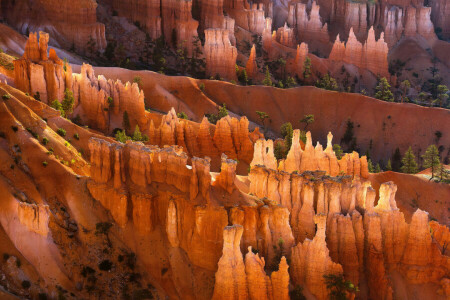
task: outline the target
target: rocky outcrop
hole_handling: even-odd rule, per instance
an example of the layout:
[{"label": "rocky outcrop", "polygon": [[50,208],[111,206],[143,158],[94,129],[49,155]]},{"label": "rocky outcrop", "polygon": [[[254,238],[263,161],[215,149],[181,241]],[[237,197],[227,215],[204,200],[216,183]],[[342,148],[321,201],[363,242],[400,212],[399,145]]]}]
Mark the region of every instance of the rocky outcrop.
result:
[{"label": "rocky outcrop", "polygon": [[305,42],[310,45],[319,46],[319,48],[323,48],[323,46],[329,43],[329,38],[328,34],[327,23],[323,24],[320,15],[319,16],[320,7],[314,0],[309,12],[307,4],[295,2],[291,3],[289,7],[288,18],[287,20],[288,24],[296,30],[296,34],[299,38],[301,42]]},{"label": "rocky outcrop", "polygon": [[247,62],[246,67],[246,71],[248,78],[253,79],[257,76],[258,72],[258,67],[256,61],[256,50],[255,45],[253,45],[250,52],[250,55]]},{"label": "rocky outcrop", "polygon": [[294,33],[294,31],[285,24],[284,27],[279,27],[276,33],[276,41],[282,45],[286,46],[287,47],[294,47],[296,44]]},{"label": "rocky outcrop", "polygon": [[292,141],[292,145],[286,159],[281,161],[278,165],[273,152],[273,141],[258,140],[255,144],[253,160],[251,166],[261,165],[271,169],[285,171],[289,173],[297,172],[300,173],[306,171],[315,170],[325,171],[325,173],[334,176],[341,174],[346,174],[355,177],[360,177],[367,178],[368,174],[366,161],[364,157],[360,158],[358,153],[346,154],[339,160],[336,157],[332,148],[332,134],[329,132],[327,146],[325,152],[319,142],[314,148],[312,144],[311,132],[306,133],[306,142],[305,149],[300,148],[300,130],[294,130]]},{"label": "rocky outcrop", "polygon": [[327,299],[329,292],[325,284],[323,276],[331,274],[336,275],[342,274],[343,270],[341,265],[334,263],[329,255],[329,251],[325,240],[326,236],[326,215],[318,215],[313,218],[317,226],[317,231],[312,241],[308,239],[292,248],[291,263],[291,276],[294,284],[299,284],[306,287],[317,299]]},{"label": "rocky outcrop", "polygon": [[309,52],[307,43],[301,43],[301,44],[297,46],[297,50],[295,58],[294,65],[295,70],[292,73],[296,74],[299,78],[304,78],[304,64]]},{"label": "rocky outcrop", "polygon": [[234,180],[235,182],[236,174],[236,169],[237,161],[231,159],[227,159],[227,156],[224,154],[222,154],[222,160],[221,171],[216,180],[214,184],[221,187],[231,195],[235,188]]},{"label": "rocky outcrop", "polygon": [[233,3],[233,1],[224,0],[225,11],[236,21],[236,25],[245,30],[251,33],[261,35],[264,29],[264,25],[265,19],[266,14],[264,8],[265,8],[264,4],[260,4],[254,3],[248,6],[246,1],[236,1],[240,3]]},{"label": "rocky outcrop", "polygon": [[193,52],[194,44],[195,39],[198,37],[197,30],[199,23],[192,18],[192,0],[168,0],[166,1],[161,1],[162,32],[165,37],[167,42],[174,48],[182,48],[187,50],[187,54],[191,56]]},{"label": "rocky outcrop", "polygon": [[235,68],[237,56],[237,50],[230,42],[228,29],[207,29],[205,32],[205,42],[204,51],[206,59],[206,71],[209,76],[219,76],[228,79],[236,79],[236,73]]},{"label": "rocky outcrop", "polygon": [[29,230],[34,232],[43,236],[47,236],[49,232],[48,224],[50,216],[50,210],[48,205],[34,204],[30,204],[23,202],[18,202],[18,207],[17,205],[18,210],[17,212],[20,223],[27,227]]},{"label": "rocky outcrop", "polygon": [[21,1],[4,1],[3,12],[5,19],[14,27],[23,33],[42,30],[43,31],[52,32],[54,45],[68,49],[73,48],[82,53],[86,53],[91,50],[98,51],[103,51],[106,47],[105,28],[104,24],[98,23],[96,12],[98,4],[93,0],[82,0],[74,2],[64,2],[52,0],[41,0]]},{"label": "rocky outcrop", "polygon": [[162,19],[160,14],[161,10],[161,0],[125,0],[127,1],[119,0],[109,0],[114,10],[119,16],[124,17],[143,28],[149,34],[152,39],[156,39],[160,37],[162,32],[161,27]]},{"label": "rocky outcrop", "polygon": [[447,40],[450,35],[450,2],[447,0],[432,0],[431,3],[432,10],[431,11],[431,19],[433,23],[435,28],[441,28],[442,32],[442,37],[447,38]]},{"label": "rocky outcrop", "polygon": [[357,40],[352,28],[350,30],[349,37],[346,44],[340,41],[339,34],[337,37],[330,54],[329,59],[333,61],[338,61],[353,64],[357,67],[371,71],[372,73],[387,77],[389,77],[387,56],[388,52],[388,47],[384,40],[383,32],[377,42],[375,39],[375,33],[372,27],[369,31],[367,40],[363,45]]},{"label": "rocky outcrop", "polygon": [[234,225],[225,227],[223,237],[224,239],[222,255],[218,263],[218,269],[215,276],[215,280],[214,293],[212,299],[247,299],[248,297],[247,283],[244,262],[240,248],[240,242],[243,232],[243,227],[239,225]]}]

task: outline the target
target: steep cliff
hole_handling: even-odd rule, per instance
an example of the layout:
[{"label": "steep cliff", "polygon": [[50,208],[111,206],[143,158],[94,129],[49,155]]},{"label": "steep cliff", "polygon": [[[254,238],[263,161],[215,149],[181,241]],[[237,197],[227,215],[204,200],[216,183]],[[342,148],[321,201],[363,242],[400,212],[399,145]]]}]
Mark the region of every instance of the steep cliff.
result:
[{"label": "steep cliff", "polygon": [[206,71],[208,75],[213,77],[218,75],[219,76],[228,79],[236,79],[236,75],[235,68],[237,56],[237,51],[236,47],[232,46],[229,37],[229,33],[227,29],[207,29],[205,32],[205,40],[204,51],[206,59]]}]

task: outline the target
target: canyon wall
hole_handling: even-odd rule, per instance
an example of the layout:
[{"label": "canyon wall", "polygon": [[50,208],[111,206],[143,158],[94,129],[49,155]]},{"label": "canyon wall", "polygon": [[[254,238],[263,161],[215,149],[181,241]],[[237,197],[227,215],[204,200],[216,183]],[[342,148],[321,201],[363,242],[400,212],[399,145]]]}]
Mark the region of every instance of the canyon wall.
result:
[{"label": "canyon wall", "polygon": [[230,80],[235,80],[237,79],[235,68],[237,56],[237,50],[230,42],[228,29],[207,29],[205,32],[205,39],[204,52],[206,59],[206,71],[207,75],[212,77],[217,76]]},{"label": "canyon wall", "polygon": [[7,0],[2,2],[2,8],[3,16],[8,23],[24,34],[30,32],[41,30],[51,32],[54,39],[54,45],[68,49],[72,48],[81,53],[86,53],[91,50],[98,51],[102,51],[106,48],[105,27],[103,24],[97,22],[97,16],[96,14],[97,4],[95,0],[82,0],[74,2],[47,0],[39,0],[25,1]]}]

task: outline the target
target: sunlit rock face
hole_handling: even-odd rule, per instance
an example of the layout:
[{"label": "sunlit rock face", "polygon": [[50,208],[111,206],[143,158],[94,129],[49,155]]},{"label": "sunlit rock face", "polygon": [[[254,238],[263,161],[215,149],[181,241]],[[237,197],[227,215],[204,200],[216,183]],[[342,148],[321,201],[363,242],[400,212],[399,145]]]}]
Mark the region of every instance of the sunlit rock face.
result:
[{"label": "sunlit rock face", "polygon": [[88,43],[92,44],[94,50],[102,51],[106,48],[105,25],[98,22],[96,12],[98,4],[95,0],[82,0],[74,2],[47,0],[19,1],[3,1],[2,7],[4,18],[13,26],[23,33],[42,30],[52,32],[54,43],[58,46],[69,49],[73,48],[82,53],[88,52]]},{"label": "sunlit rock face", "polygon": [[205,42],[204,51],[206,58],[206,71],[209,76],[218,76],[229,79],[236,79],[236,73],[235,68],[237,56],[237,50],[230,42],[228,30],[224,29],[207,29],[205,32]]}]

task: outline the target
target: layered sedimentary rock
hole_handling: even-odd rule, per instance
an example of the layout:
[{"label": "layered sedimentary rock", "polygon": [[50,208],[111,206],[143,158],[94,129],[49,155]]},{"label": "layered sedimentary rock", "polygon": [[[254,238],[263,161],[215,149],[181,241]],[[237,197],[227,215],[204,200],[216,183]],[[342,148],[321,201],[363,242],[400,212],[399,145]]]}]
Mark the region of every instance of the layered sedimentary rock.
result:
[{"label": "layered sedimentary rock", "polygon": [[23,33],[41,30],[52,32],[54,38],[55,44],[68,49],[72,47],[78,51],[83,53],[87,52],[89,47],[97,51],[103,51],[106,47],[105,28],[104,24],[98,23],[96,14],[97,4],[95,0],[82,0],[74,2],[49,0],[17,1],[9,1],[3,1],[3,13],[6,20]]},{"label": "layered sedimentary rock", "polygon": [[231,159],[227,159],[226,155],[222,153],[222,158],[221,171],[217,178],[216,177],[215,185],[217,185],[221,187],[229,193],[227,194],[232,194],[235,188],[235,184],[234,183],[236,176],[236,167],[237,163],[236,161]]},{"label": "layered sedimentary rock", "polygon": [[307,287],[310,292],[318,299],[327,299],[329,294],[323,276],[331,274],[336,275],[342,274],[343,270],[341,265],[335,263],[331,260],[325,239],[326,221],[326,215],[318,215],[313,219],[317,225],[317,231],[312,241],[308,239],[301,243],[300,243],[292,249],[291,262],[291,274],[294,284],[299,284]]},{"label": "layered sedimentary rock", "polygon": [[226,29],[228,30],[230,42],[234,45],[236,44],[236,39],[234,35],[235,20],[227,15],[224,14],[223,0],[215,0],[211,1],[203,0],[199,0],[193,4],[196,4],[196,11],[198,15],[196,16],[200,23],[199,29],[203,31],[210,28],[221,29]]},{"label": "layered sedimentary rock", "polygon": [[205,42],[204,51],[206,59],[206,71],[209,76],[219,76],[228,79],[236,79],[236,75],[235,68],[237,56],[237,50],[230,42],[228,29],[207,29],[205,32]]},{"label": "layered sedimentary rock", "polygon": [[311,9],[308,16],[307,9],[307,4],[294,2],[290,4],[288,17],[287,21],[290,26],[296,30],[296,34],[300,42],[306,42],[311,47],[320,51],[326,52],[328,49],[329,38],[327,24],[322,22],[319,14],[320,6],[314,1],[312,4]]},{"label": "layered sedimentary rock", "polygon": [[432,0],[431,3],[432,10],[431,13],[431,18],[433,22],[435,28],[440,28],[442,31],[442,36],[447,39],[450,35],[450,2],[447,0]]},{"label": "layered sedimentary rock", "polygon": [[[248,129],[249,123],[247,117],[242,117],[240,120],[227,116],[219,120],[215,126],[209,123],[206,116],[202,121],[199,127],[194,125],[192,122],[178,118],[173,108],[162,120],[158,128],[155,126],[153,121],[150,121],[149,136],[149,140],[150,144],[163,146],[168,145],[178,145],[183,147],[184,151],[192,156],[205,157],[220,157],[222,153],[226,154],[229,158],[250,163],[253,156],[253,146],[254,140],[250,137],[254,135],[260,137],[261,135],[257,130],[250,134]],[[210,131],[215,127],[213,136]]]},{"label": "layered sedimentary rock", "polygon": [[246,65],[246,71],[248,78],[254,79],[258,72],[258,67],[256,61],[256,52],[255,45],[253,45],[251,49],[250,55]]},{"label": "layered sedimentary rock", "polygon": [[153,39],[159,38],[161,35],[161,25],[162,21],[160,13],[161,11],[161,1],[159,0],[109,0],[113,8],[118,15],[124,17],[128,19],[132,22],[141,26],[145,31],[149,33],[150,37]]},{"label": "layered sedimentary rock", "polygon": [[372,27],[369,31],[367,40],[363,45],[357,40],[352,28],[350,30],[349,37],[346,44],[340,41],[339,34],[337,37],[330,54],[329,59],[333,61],[338,61],[353,64],[363,69],[366,69],[374,73],[383,76],[389,76],[387,56],[388,52],[388,47],[384,40],[383,32],[377,42],[375,39],[375,33]]},{"label": "layered sedimentary rock", "polygon": [[306,141],[305,150],[300,147],[300,130],[294,130],[291,148],[285,160],[281,160],[278,165],[273,153],[273,141],[258,140],[254,146],[254,154],[251,166],[261,165],[271,169],[285,171],[289,173],[296,172],[300,173],[305,171],[314,170],[312,171],[320,170],[332,176],[336,176],[340,174],[346,174],[355,177],[367,178],[368,174],[367,167],[367,162],[365,157],[359,158],[359,154],[355,152],[349,154],[345,154],[339,161],[332,148],[332,134],[328,133],[327,149],[326,147],[325,152],[319,142],[314,148],[310,131],[306,135]]},{"label": "layered sedimentary rock", "polygon": [[283,45],[287,47],[294,47],[296,44],[294,33],[294,31],[285,24],[284,27],[281,27],[277,30],[276,35],[276,41]]},{"label": "layered sedimentary rock", "polygon": [[309,50],[308,49],[308,45],[305,43],[301,43],[301,44],[297,46],[297,50],[295,59],[294,63],[295,69],[292,73],[296,73],[299,78],[303,78],[304,76],[304,70],[305,72],[304,65],[305,61],[308,55]]},{"label": "layered sedimentary rock", "polygon": [[265,19],[266,14],[264,8],[265,8],[264,4],[260,4],[254,3],[250,6],[247,6],[247,1],[239,1],[242,3],[234,3],[234,1],[230,1],[224,0],[225,11],[235,20],[237,26],[241,27],[241,28],[254,34],[261,35],[264,29],[264,25]]},{"label": "layered sedimentary rock", "polygon": [[20,223],[26,226],[30,230],[43,236],[47,236],[49,231],[48,224],[50,216],[50,211],[48,205],[42,205],[30,204],[23,202],[19,202],[17,207],[18,209],[18,216]]},{"label": "layered sedimentary rock", "polygon": [[167,42],[173,47],[186,49],[188,55],[192,55],[195,40],[198,36],[197,31],[198,25],[198,21],[194,20],[192,16],[192,0],[168,0],[166,1],[161,1],[162,32],[165,37]]}]

